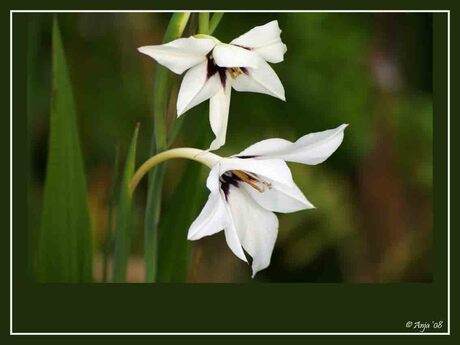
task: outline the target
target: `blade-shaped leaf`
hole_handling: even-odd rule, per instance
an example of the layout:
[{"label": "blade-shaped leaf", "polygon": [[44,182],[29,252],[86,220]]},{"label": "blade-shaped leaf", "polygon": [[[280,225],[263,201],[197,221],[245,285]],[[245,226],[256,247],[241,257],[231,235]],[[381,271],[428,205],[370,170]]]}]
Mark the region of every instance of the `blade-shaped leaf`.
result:
[{"label": "blade-shaped leaf", "polygon": [[110,257],[112,252],[113,236],[113,225],[114,211],[116,204],[117,186],[119,186],[119,151],[117,146],[116,150],[113,164],[111,185],[110,189],[108,206],[107,223],[107,230],[104,241],[103,248],[103,255],[102,278],[102,282],[107,282],[109,274],[109,265]]},{"label": "blade-shaped leaf", "polygon": [[129,184],[134,174],[137,138],[138,134],[139,126],[137,126],[134,133],[128,152],[123,171],[123,175],[120,188],[120,192],[116,217],[115,235],[114,242],[113,277],[113,282],[125,282],[131,243],[131,222],[132,200],[132,196],[129,188]]},{"label": "blade-shaped leaf", "polygon": [[219,25],[220,22],[224,14],[224,12],[218,12],[214,13],[210,20],[209,25],[209,35],[212,35]]},{"label": "blade-shaped leaf", "polygon": [[[209,172],[208,168],[195,162],[188,162],[186,166],[181,180],[175,191],[164,209],[160,224],[158,252],[158,267],[157,278],[159,282],[182,282],[186,281],[190,255],[191,242],[187,240],[187,235],[188,229],[204,203],[206,195],[205,176]],[[208,119],[203,115],[195,124],[193,131],[197,133],[202,133],[196,142],[194,147],[201,147],[210,141],[210,132],[206,130],[208,125]]]},{"label": "blade-shaped leaf", "polygon": [[57,20],[53,22],[52,75],[52,85],[50,129],[47,168],[40,233],[38,237],[36,274],[39,282],[86,282],[92,280],[92,253],[90,220],[87,201],[86,182],[78,135],[75,107],[70,79]]},{"label": "blade-shaped leaf", "polygon": [[190,225],[199,212],[199,208],[204,200],[205,187],[202,178],[202,172],[205,167],[195,162],[188,162],[185,168],[185,172],[175,192],[168,203],[168,206],[160,224],[160,231],[158,251],[158,269],[157,278],[158,282],[184,282],[187,277],[188,265],[190,254],[191,243],[187,239],[187,232]]}]

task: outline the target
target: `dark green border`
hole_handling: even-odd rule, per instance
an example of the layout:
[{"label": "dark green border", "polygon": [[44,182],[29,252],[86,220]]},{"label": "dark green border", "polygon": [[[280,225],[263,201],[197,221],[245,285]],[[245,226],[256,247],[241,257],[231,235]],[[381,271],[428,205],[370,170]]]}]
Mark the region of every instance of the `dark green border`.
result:
[{"label": "dark green border", "polygon": [[26,254],[25,179],[26,135],[25,83],[25,25],[15,18],[14,25],[14,163],[14,332],[20,332],[125,331],[188,331],[223,332],[228,331],[251,332],[391,332],[404,332],[406,320],[446,320],[446,97],[446,16],[438,13],[434,18],[434,52],[434,159],[435,170],[434,175],[435,272],[433,284],[350,284],[222,284],[184,285],[176,284],[138,285],[39,285],[30,283],[26,278]]},{"label": "dark green border", "polygon": [[299,10],[303,9],[308,10],[338,10],[342,9],[349,10],[359,9],[372,10],[442,10],[451,8],[456,1],[442,0],[433,1],[421,0],[352,0],[346,2],[342,0],[311,0],[307,2],[270,0],[259,1],[237,0],[218,1],[208,0],[197,0],[187,2],[183,0],[156,1],[146,0],[131,0],[133,1],[119,0],[68,1],[50,0],[43,0],[39,2],[32,0],[18,0],[11,1],[10,8],[18,10],[31,10],[35,9],[44,10],[53,10],[57,9],[66,10],[145,10],[149,9],[156,10],[246,10]]}]

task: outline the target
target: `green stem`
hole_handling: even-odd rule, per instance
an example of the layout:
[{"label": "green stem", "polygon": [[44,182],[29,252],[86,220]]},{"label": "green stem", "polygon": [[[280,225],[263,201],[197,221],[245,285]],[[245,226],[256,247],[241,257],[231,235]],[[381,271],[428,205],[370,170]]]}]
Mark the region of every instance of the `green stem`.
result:
[{"label": "green stem", "polygon": [[199,33],[202,34],[208,35],[209,33],[209,12],[200,12],[199,15]]},{"label": "green stem", "polygon": [[168,150],[157,154],[146,161],[140,166],[134,174],[129,184],[129,188],[131,193],[133,192],[140,181],[149,171],[159,164],[163,162],[171,159],[180,158],[184,158],[196,161],[201,163],[211,168],[221,159],[221,157],[211,152],[198,149],[194,148],[176,148],[174,149]]},{"label": "green stem", "polygon": [[[144,228],[144,249],[145,271],[145,282],[154,282],[156,277],[156,273],[158,230],[159,217],[161,206],[161,188],[163,183],[164,171],[163,166],[150,172]],[[151,156],[166,149],[167,145],[166,123],[165,123],[167,108],[167,104],[170,88],[169,78],[170,74],[164,66],[157,65],[157,69],[154,87],[154,128],[151,145]],[[174,13],[171,18],[163,38],[163,44],[178,38],[182,35],[190,16],[190,12],[183,12],[179,13]]]},{"label": "green stem", "polygon": [[108,264],[111,251],[112,247],[113,237],[113,210],[115,209],[116,187],[118,181],[119,169],[119,151],[118,146],[115,151],[115,156],[114,160],[111,184],[109,196],[109,200],[107,222],[107,231],[103,246],[103,270],[102,281],[107,283],[108,279]]},{"label": "green stem", "polygon": [[216,14],[215,12],[211,18],[209,25],[209,35],[212,35],[217,28],[224,14],[223,12],[217,12]]}]

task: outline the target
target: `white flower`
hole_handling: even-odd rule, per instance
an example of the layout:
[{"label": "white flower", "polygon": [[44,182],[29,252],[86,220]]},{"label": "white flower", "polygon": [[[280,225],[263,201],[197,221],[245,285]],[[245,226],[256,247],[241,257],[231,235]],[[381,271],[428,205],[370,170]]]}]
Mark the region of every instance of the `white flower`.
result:
[{"label": "white flower", "polygon": [[281,31],[276,20],[262,26],[258,26],[227,44],[222,43],[213,37],[205,35],[178,39],[166,44],[140,47],[139,51],[153,58],[158,62],[177,74],[185,73],[179,92],[177,102],[177,115],[180,116],[188,110],[206,100],[210,98],[210,122],[212,130],[216,137],[210,146],[210,150],[215,150],[225,144],[231,92],[232,87],[238,91],[247,91],[267,94],[285,100],[285,94],[283,86],[277,75],[267,62],[276,63],[283,61],[283,56],[287,49],[281,40],[280,35]]},{"label": "white flower", "polygon": [[315,207],[306,198],[293,181],[291,173],[285,161],[307,164],[318,164],[326,160],[342,143],[344,130],[348,125],[342,125],[334,129],[308,134],[293,143],[283,139],[270,139],[254,144],[237,155],[227,158],[219,158],[212,168],[207,180],[207,186],[210,191],[208,200],[200,214],[192,224],[188,233],[188,240],[197,240],[224,230],[227,244],[234,254],[242,260],[248,262],[244,250],[252,257],[252,276],[269,265],[278,230],[278,220],[274,212],[288,213]]}]

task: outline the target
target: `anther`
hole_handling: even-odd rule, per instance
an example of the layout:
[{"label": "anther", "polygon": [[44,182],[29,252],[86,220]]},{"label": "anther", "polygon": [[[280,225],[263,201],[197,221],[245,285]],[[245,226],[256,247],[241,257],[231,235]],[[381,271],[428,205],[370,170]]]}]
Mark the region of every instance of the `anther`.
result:
[{"label": "anther", "polygon": [[[232,172],[235,176],[239,177],[242,181],[246,183],[256,190],[261,193],[265,192],[267,189],[271,189],[272,185],[270,185],[272,184],[262,180],[255,175],[251,173],[241,171],[237,170],[233,170]],[[262,186],[259,185],[262,184]]]}]

